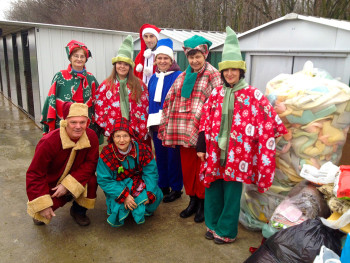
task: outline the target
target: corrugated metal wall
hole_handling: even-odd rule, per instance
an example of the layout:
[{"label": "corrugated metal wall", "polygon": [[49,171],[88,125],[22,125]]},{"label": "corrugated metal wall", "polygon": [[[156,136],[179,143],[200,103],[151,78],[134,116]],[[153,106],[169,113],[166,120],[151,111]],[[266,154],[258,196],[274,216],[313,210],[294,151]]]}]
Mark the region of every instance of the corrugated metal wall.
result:
[{"label": "corrugated metal wall", "polygon": [[49,28],[37,28],[36,31],[37,55],[38,59],[39,81],[41,95],[40,93],[41,103],[43,104],[50,88],[52,79],[57,72],[68,67],[69,63],[65,49],[68,42],[74,39],[75,40],[85,43],[92,53],[92,58],[90,58],[86,64],[87,71],[92,73],[97,79],[99,83],[108,77],[112,70],[111,59],[116,55],[119,48],[126,35],[122,35],[91,32]]}]

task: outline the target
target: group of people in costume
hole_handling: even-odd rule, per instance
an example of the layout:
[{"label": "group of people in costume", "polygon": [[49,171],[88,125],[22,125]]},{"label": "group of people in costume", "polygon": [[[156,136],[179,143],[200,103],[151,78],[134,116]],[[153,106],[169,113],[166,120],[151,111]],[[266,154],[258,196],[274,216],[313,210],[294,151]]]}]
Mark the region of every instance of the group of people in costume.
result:
[{"label": "group of people in costume", "polygon": [[[131,36],[125,37],[116,57],[112,58],[113,67],[110,76],[99,85],[93,75],[86,71],[85,64],[91,53],[84,43],[73,40],[66,47],[70,65],[55,75],[42,112],[42,121],[45,135],[39,142],[27,174],[28,213],[32,216],[35,224],[49,223],[57,208],[74,199],[70,213],[79,225],[88,225],[90,221],[85,211],[94,207],[98,184],[105,193],[108,215],[107,222],[114,227],[122,226],[126,217],[131,214],[137,224],[145,222],[145,217],[153,214],[161,202],[172,202],[181,197],[183,186],[189,198],[189,205],[180,212],[180,217],[187,218],[195,214],[194,221],[198,223],[205,221],[207,228],[205,237],[219,244],[231,243],[236,239],[242,189],[242,183],[256,184],[260,192],[266,191],[272,184],[275,166],[275,138],[287,132],[283,124],[266,98],[260,91],[248,85],[244,79],[246,69],[235,32],[228,26],[221,64],[218,70],[206,61],[212,43],[204,37],[196,35],[184,41],[183,49],[189,64],[183,73],[175,60],[172,40],[159,38],[160,29],[153,25],[145,24],[140,28],[141,51],[133,62],[133,40]],[[99,154],[99,146],[107,136],[107,143]]]}]

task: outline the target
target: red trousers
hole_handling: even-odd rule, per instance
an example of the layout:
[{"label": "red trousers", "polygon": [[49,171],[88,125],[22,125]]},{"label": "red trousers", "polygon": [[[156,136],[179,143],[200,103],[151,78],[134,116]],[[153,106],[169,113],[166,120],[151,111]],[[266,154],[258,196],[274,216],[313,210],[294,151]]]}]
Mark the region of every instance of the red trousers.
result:
[{"label": "red trousers", "polygon": [[196,196],[201,199],[204,199],[205,193],[205,189],[204,185],[200,182],[199,177],[200,167],[201,161],[198,156],[195,148],[187,148],[180,146],[180,153],[182,169],[183,177],[183,182],[185,189],[187,195],[192,196]]}]

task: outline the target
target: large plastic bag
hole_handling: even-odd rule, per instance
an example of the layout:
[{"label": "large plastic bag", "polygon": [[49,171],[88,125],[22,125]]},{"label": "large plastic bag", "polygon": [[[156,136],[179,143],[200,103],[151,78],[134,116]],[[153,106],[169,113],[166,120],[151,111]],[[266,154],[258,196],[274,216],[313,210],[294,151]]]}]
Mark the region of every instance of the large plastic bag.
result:
[{"label": "large plastic bag", "polygon": [[247,263],[304,263],[312,262],[319,253],[321,248],[323,245],[334,251],[338,255],[340,255],[341,249],[341,244],[340,239],[342,235],[339,231],[331,229],[323,225],[320,219],[310,219],[298,225],[287,228],[278,232],[266,240],[264,244],[245,261]]},{"label": "large plastic bag", "polygon": [[246,228],[253,231],[258,231],[262,229],[263,225],[267,223],[270,219],[275,209],[284,198],[285,196],[280,193],[280,191],[285,192],[285,189],[282,187],[272,187],[267,191],[263,194],[259,192],[256,185],[244,185],[244,188],[242,192],[241,205],[241,210],[239,220],[240,223]]},{"label": "large plastic bag", "polygon": [[331,214],[328,206],[322,195],[313,184],[306,180],[304,180],[296,185],[289,193],[287,197],[281,202],[275,210],[273,214],[269,223],[273,227],[277,229],[284,229],[301,223],[309,219],[313,219],[320,216],[323,217],[327,217]]},{"label": "large plastic bag", "polygon": [[313,68],[312,63],[308,61],[304,67],[304,71],[293,74],[281,74],[268,82],[266,89],[266,96],[282,120],[288,131],[277,143],[276,167],[284,173],[292,182],[296,183],[302,180],[299,175],[303,165],[306,164],[312,165],[318,169],[325,163],[329,161],[337,165],[341,157],[343,146],[345,142],[350,123],[350,91],[349,86],[337,80],[330,77],[330,75],[321,70]]}]

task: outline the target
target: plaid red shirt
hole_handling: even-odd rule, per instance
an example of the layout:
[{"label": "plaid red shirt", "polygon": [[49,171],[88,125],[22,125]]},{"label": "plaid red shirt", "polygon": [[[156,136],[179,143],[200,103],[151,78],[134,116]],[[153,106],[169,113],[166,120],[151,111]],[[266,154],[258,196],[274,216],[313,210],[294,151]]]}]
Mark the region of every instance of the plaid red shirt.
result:
[{"label": "plaid red shirt", "polygon": [[168,146],[181,145],[187,147],[195,147],[198,139],[199,126],[202,113],[202,108],[204,104],[214,88],[221,85],[220,72],[210,64],[207,61],[202,70],[199,72],[192,92],[190,98],[181,97],[181,91],[186,74],[186,71],[179,75],[170,89],[165,99],[161,121],[158,133],[158,137],[162,142],[164,146]]}]

